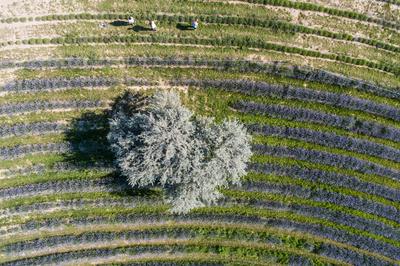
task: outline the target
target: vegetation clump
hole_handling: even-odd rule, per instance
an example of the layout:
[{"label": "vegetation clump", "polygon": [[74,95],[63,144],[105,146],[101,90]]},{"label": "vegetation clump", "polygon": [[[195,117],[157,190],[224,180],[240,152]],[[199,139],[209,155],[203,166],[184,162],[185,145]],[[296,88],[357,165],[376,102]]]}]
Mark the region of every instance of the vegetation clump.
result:
[{"label": "vegetation clump", "polygon": [[179,213],[186,213],[192,209],[216,203],[223,196],[217,189],[231,184],[240,185],[240,178],[246,174],[246,163],[251,157],[250,137],[242,124],[234,120],[225,120],[219,124],[215,123],[211,118],[196,116],[187,108],[182,105],[178,94],[170,92],[159,92],[151,96],[145,96],[127,91],[114,105],[110,122],[110,131],[108,138],[116,158],[116,162],[122,173],[126,176],[133,187],[161,186],[165,188],[167,200],[172,206],[172,212]]}]

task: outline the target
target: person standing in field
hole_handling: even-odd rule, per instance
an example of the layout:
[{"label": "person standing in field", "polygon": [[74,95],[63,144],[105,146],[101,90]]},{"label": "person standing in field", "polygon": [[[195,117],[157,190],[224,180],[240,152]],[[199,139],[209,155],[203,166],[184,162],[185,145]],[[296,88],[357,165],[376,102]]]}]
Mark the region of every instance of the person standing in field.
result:
[{"label": "person standing in field", "polygon": [[135,24],[135,19],[133,17],[129,17],[128,20],[128,24],[131,25]]},{"label": "person standing in field", "polygon": [[151,20],[150,23],[150,27],[152,31],[156,31],[157,29],[157,25],[156,27],[155,21]]},{"label": "person standing in field", "polygon": [[192,29],[195,30],[198,28],[198,20],[196,19],[197,20],[193,20],[191,24]]}]

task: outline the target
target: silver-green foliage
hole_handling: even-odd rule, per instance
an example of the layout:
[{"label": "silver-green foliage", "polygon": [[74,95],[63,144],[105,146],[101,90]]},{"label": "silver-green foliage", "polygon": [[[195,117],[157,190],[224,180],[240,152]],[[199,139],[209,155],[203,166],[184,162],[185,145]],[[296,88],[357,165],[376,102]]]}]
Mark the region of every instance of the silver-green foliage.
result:
[{"label": "silver-green foliage", "polygon": [[128,177],[129,183],[134,187],[146,187],[156,185],[160,185],[165,188],[167,199],[172,205],[172,211],[176,213],[186,213],[192,209],[216,203],[223,195],[217,189],[232,184],[240,185],[240,177],[246,174],[246,164],[251,155],[250,136],[242,124],[235,120],[226,120],[219,124],[215,123],[211,118],[196,116],[188,109],[181,105],[179,95],[171,92],[159,92],[151,97],[144,97],[127,92],[114,107],[110,121],[110,132],[108,136],[112,149],[116,156],[116,161],[123,174]]}]

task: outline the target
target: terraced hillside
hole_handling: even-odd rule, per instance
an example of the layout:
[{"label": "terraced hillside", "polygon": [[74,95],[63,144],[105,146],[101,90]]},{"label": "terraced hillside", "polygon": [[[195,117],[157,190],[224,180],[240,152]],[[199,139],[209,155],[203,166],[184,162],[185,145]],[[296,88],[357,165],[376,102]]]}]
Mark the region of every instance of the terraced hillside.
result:
[{"label": "terraced hillside", "polygon": [[[139,0],[133,1],[79,0],[6,0],[0,2],[0,265],[98,265],[107,264],[156,265],[400,265],[400,2],[396,0],[245,0],[233,1],[211,0]],[[159,189],[133,190],[116,170],[106,139],[110,104],[127,89],[149,91],[171,89],[180,92],[185,104],[199,114],[212,116],[219,120],[229,117],[241,120],[253,135],[253,158],[242,186],[222,190],[226,197],[220,205],[193,210],[189,215],[171,215]],[[198,31],[184,30],[194,17],[201,21]],[[159,29],[155,32],[148,31],[146,22],[155,19]],[[136,18],[138,24],[129,27],[125,20],[130,14]]]}]

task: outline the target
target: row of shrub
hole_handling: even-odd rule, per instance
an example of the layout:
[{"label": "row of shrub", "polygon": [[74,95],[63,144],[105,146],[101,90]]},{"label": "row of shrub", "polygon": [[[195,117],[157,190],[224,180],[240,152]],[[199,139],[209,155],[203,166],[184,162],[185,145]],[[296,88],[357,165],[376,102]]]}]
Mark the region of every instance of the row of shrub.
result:
[{"label": "row of shrub", "polygon": [[[382,166],[377,164],[353,157],[345,155],[337,154],[321,151],[307,149],[286,147],[282,146],[258,145],[254,145],[253,149],[255,153],[263,155],[270,155],[280,157],[286,157],[304,161],[327,165],[357,171],[366,174],[376,175],[400,180],[400,173],[393,169]],[[400,198],[392,199],[395,201],[400,199]],[[386,197],[390,197],[390,195],[386,195]],[[396,196],[400,197],[400,195]]]},{"label": "row of shrub", "polygon": [[[308,101],[314,101],[341,105],[347,108],[380,114],[386,117],[385,112],[392,118],[391,113],[396,114],[397,109],[384,105],[377,104],[371,101],[359,99],[354,97],[326,92],[321,92],[300,88],[267,84],[262,82],[256,82],[241,80],[170,80],[171,86],[186,85],[207,88],[220,88],[229,91],[235,91],[247,94],[291,98]],[[272,110],[270,105],[268,114],[300,121],[310,121],[340,128],[354,132],[394,141],[399,141],[398,136],[398,130],[395,128],[369,121],[364,121],[350,117],[339,116],[306,109],[294,109],[289,107],[277,106]],[[126,79],[122,81],[112,78],[81,77],[77,78],[69,79],[62,78],[26,80],[16,82],[6,85],[6,89],[10,91],[15,90],[19,91],[32,90],[47,90],[55,88],[72,87],[81,87],[108,86],[123,83],[129,85],[146,85],[151,83],[144,80]],[[0,106],[0,114],[6,114],[11,115],[16,113],[65,108],[91,108],[104,106],[101,102],[32,102],[13,104],[8,104]],[[27,127],[22,125],[18,125],[14,128],[4,127],[0,136],[6,136],[3,134],[11,134],[10,131],[23,130],[19,128]],[[35,129],[28,129],[33,132]]]},{"label": "row of shrub", "polygon": [[84,192],[112,192],[125,191],[128,185],[122,182],[118,182],[112,178],[102,178],[91,180],[88,179],[84,180],[75,179],[60,181],[56,181],[56,180],[13,187],[1,189],[0,192],[0,198],[5,199],[12,199],[29,196],[45,195],[53,193]]},{"label": "row of shrub", "polygon": [[95,231],[83,232],[79,234],[62,235],[52,236],[21,242],[15,242],[11,244],[7,244],[3,249],[5,253],[19,253],[31,250],[41,250],[47,247],[63,245],[70,245],[94,242],[108,242],[117,240],[130,241],[136,241],[161,238],[179,239],[208,238],[220,238],[228,240],[238,240],[259,242],[283,245],[297,248],[314,253],[317,251],[319,243],[314,243],[306,239],[298,239],[291,237],[287,237],[287,235],[277,234],[270,231],[252,231],[248,229],[237,227],[233,228],[221,227],[215,228],[209,226],[191,225],[189,224],[184,226],[167,226],[148,228],[143,228],[122,230]]},{"label": "row of shrub", "polygon": [[[182,241],[174,240],[154,242],[146,244],[132,243],[123,244],[119,246],[109,247],[84,249],[76,251],[66,251],[22,259],[17,259],[0,264],[3,265],[11,265],[15,266],[20,265],[42,265],[52,263],[63,264],[72,263],[76,260],[102,260],[108,257],[113,257],[119,255],[137,255],[143,253],[150,257],[152,253],[156,258],[167,253],[171,254],[178,253],[178,254],[187,253],[191,254],[202,253],[213,255],[217,254],[227,256],[232,256],[239,255],[248,259],[250,263],[255,261],[260,262],[274,261],[280,264],[288,264],[291,260],[298,261],[305,263],[324,263],[313,256],[308,260],[306,254],[304,259],[299,259],[301,252],[290,252],[283,247],[277,246],[273,247],[269,245],[259,246],[254,247],[250,244],[235,242],[237,241],[219,243],[217,239],[201,240],[195,240]],[[210,265],[216,265],[213,263]]]},{"label": "row of shrub", "polygon": [[94,108],[105,107],[107,103],[100,101],[85,101],[73,100],[71,101],[41,101],[25,102],[13,104],[8,104],[0,105],[0,115],[14,115],[29,112],[45,111],[57,109],[71,109],[71,108],[75,109]]},{"label": "row of shrub", "polygon": [[[205,23],[213,24],[242,25],[248,26],[263,27],[284,32],[295,33],[300,33],[311,34],[340,40],[344,40],[358,42],[393,52],[400,52],[400,47],[395,46],[378,40],[359,37],[355,37],[349,34],[333,32],[323,29],[317,29],[278,20],[263,20],[255,18],[245,17],[215,16],[202,15],[196,16],[169,15],[164,14],[162,15],[150,15],[151,18],[160,21],[164,21],[168,23],[187,22],[196,18]],[[128,15],[122,14],[70,14],[68,15],[56,15],[39,17],[33,18],[38,21],[61,20],[76,19],[93,19],[97,20],[102,19],[126,19]],[[142,20],[149,19],[149,15],[138,14],[135,19]],[[28,20],[26,18],[20,18],[21,22]],[[15,22],[9,19],[8,22]]]},{"label": "row of shrub", "polygon": [[[267,73],[292,78],[335,85],[337,86],[355,88],[361,91],[372,93],[385,97],[396,99],[400,99],[400,93],[398,93],[396,88],[386,88],[360,80],[333,73],[319,69],[314,69],[303,66],[295,66],[287,65],[279,61],[267,63],[263,63],[239,59],[214,59],[190,57],[170,57],[166,58],[150,57],[129,57],[118,59],[91,59],[73,58],[58,60],[43,60],[19,62],[14,62],[6,61],[0,62],[0,68],[21,68],[38,69],[52,67],[70,67],[103,66],[108,66],[125,64],[131,66],[203,66],[221,69],[245,72]],[[22,90],[23,86],[19,82],[7,85],[3,90]]]},{"label": "row of shrub", "polygon": [[[326,7],[311,3],[299,2],[294,2],[286,0],[242,0],[240,1],[259,4],[281,6],[303,10],[327,13],[331,15],[344,17],[378,24],[389,28],[400,29],[400,25],[397,23],[378,18],[369,17],[366,15],[352,11],[342,10]],[[87,13],[82,13],[78,14],[69,14],[59,15],[55,14],[37,17],[24,17],[4,18],[0,20],[0,23],[11,23],[33,21],[42,21],[65,20],[83,19],[90,20],[114,20],[119,19],[126,20],[132,14],[114,13],[93,14]],[[169,17],[177,17],[181,19],[178,21],[188,21],[191,17],[179,15],[175,16],[151,14],[135,13],[135,18],[142,20],[146,20],[153,19],[161,21],[175,21]],[[212,19],[209,21],[206,20],[212,16],[200,15],[196,17],[205,22],[213,23]]]},{"label": "row of shrub", "polygon": [[[247,191],[255,191],[279,194],[282,196],[296,197],[322,203],[327,203],[356,210],[388,219],[398,225],[399,221],[398,215],[399,210],[392,206],[354,195],[349,195],[332,188],[326,189],[319,187],[317,182],[314,186],[310,185],[313,183],[306,180],[296,178],[285,181],[285,175],[277,175],[282,176],[282,180],[270,181],[255,182],[254,185],[250,184],[245,186]],[[250,169],[256,173],[269,174],[277,169],[274,164],[262,163],[255,163],[250,166]]]},{"label": "row of shrub", "polygon": [[300,196],[293,196],[290,192],[296,192],[300,188],[282,184],[278,184],[255,181],[250,181],[243,184],[243,186],[237,190],[224,191],[224,194],[230,198],[234,203],[246,203],[253,206],[271,209],[278,209],[287,210],[305,216],[310,216],[314,218],[327,220],[337,224],[342,225],[373,234],[376,240],[383,240],[389,243],[393,243],[393,241],[399,241],[399,233],[393,226],[386,224],[378,220],[374,220],[379,216],[373,215],[362,215],[357,211],[353,209],[353,213],[348,213],[349,209],[345,207],[325,202],[317,201]]},{"label": "row of shrub", "polygon": [[35,175],[44,174],[45,172],[50,170],[54,172],[78,171],[85,170],[104,171],[111,172],[115,171],[114,165],[107,160],[86,161],[82,159],[77,162],[62,162],[58,161],[49,166],[40,163],[36,163],[28,166],[22,166],[14,167],[7,169],[2,169],[1,176],[8,178],[19,176],[25,176],[35,174]]},{"label": "row of shrub", "polygon": [[370,22],[382,25],[382,26],[391,28],[400,29],[400,25],[395,22],[387,21],[383,19],[378,18],[370,17],[364,14],[355,12],[354,11],[344,10],[328,7],[327,7],[312,3],[292,1],[288,0],[240,0],[240,1],[258,4],[267,5],[281,6],[291,8],[303,10],[320,12],[325,13],[336,16],[344,17],[352,19]]},{"label": "row of shrub", "polygon": [[[216,208],[201,209],[194,213],[182,216],[173,216],[163,213],[159,214],[154,212],[153,208],[140,208],[139,210],[131,209],[127,212],[121,213],[117,209],[111,218],[103,213],[101,216],[81,217],[73,217],[69,216],[68,220],[61,217],[55,219],[50,217],[38,220],[32,220],[22,225],[18,230],[38,230],[42,228],[56,228],[61,225],[73,225],[80,226],[89,224],[93,226],[105,223],[119,223],[123,224],[134,223],[146,224],[151,223],[162,222],[168,219],[185,222],[194,220],[204,224],[209,222],[237,224],[266,225],[270,227],[277,227],[282,229],[291,228],[301,232],[310,233],[325,238],[346,243],[355,247],[359,247],[379,253],[382,247],[374,240],[364,237],[360,237],[335,229],[316,224],[295,222],[290,219],[286,219],[274,217],[260,210],[245,208],[241,207],[235,208],[216,207]],[[322,253],[336,254],[336,256],[344,258],[349,253],[348,249],[338,248],[342,251],[338,254],[332,251],[339,249],[335,246],[328,243],[323,246],[330,249],[321,250]],[[357,255],[350,253],[348,258],[356,257],[362,260],[376,260],[376,258],[370,257],[361,252]],[[9,232],[16,230],[15,227],[7,230]],[[343,256],[338,255],[343,253]]]},{"label": "row of shrub", "polygon": [[[12,208],[4,209],[0,209],[0,215],[3,217],[10,218],[20,216],[27,215],[35,213],[43,213],[47,211],[63,210],[66,211],[95,207],[100,208],[125,207],[132,207],[137,206],[139,202],[140,204],[145,201],[143,200],[138,201],[138,200],[132,197],[122,197],[117,199],[107,198],[103,198],[99,197],[95,199],[81,199],[81,198],[69,200],[57,200],[45,202],[36,203],[32,204],[19,206]],[[156,204],[156,200],[152,200],[151,203]]]},{"label": "row of shrub", "polygon": [[[304,101],[310,101],[321,102],[329,104],[337,104],[346,108],[365,111],[391,118],[397,113],[395,108],[365,100],[349,96],[288,86],[273,85],[262,82],[255,82],[243,80],[171,80],[171,86],[186,85],[207,88],[217,88],[252,95],[272,96],[280,98],[297,99]],[[370,121],[364,121],[351,117],[341,116],[305,109],[296,109],[288,107],[271,105],[267,112],[264,105],[252,104],[252,110],[242,105],[236,105],[235,107],[246,112],[256,112],[284,118],[317,123],[341,128],[353,132],[394,141],[399,141],[399,130],[389,126]],[[81,87],[108,86],[123,83],[129,85],[156,85],[142,79],[138,80],[134,79],[126,79],[122,81],[114,78],[79,77],[70,79],[63,78],[24,80],[11,83],[6,86],[6,90],[10,91],[41,90],[47,90],[56,88],[73,87]],[[0,106],[0,114],[6,114],[11,115],[16,113],[63,108],[90,108],[103,106],[101,102],[26,102],[28,103],[10,104]],[[39,133],[44,130],[50,132],[48,127],[59,127],[51,123],[47,125],[37,124],[38,128],[35,129],[33,124],[23,125],[16,125],[12,127],[4,127],[0,132],[0,136],[24,134],[28,132],[35,132]],[[91,127],[100,125],[92,124]]]},{"label": "row of shrub", "polygon": [[66,125],[60,123],[54,122],[36,122],[38,123],[20,124],[19,124],[11,126],[3,125],[0,129],[0,138],[9,137],[21,136],[28,135],[42,135],[48,133],[58,133],[63,131],[66,129]]},{"label": "row of shrub", "polygon": [[313,89],[307,89],[299,87],[294,87],[290,85],[279,85],[262,82],[257,82],[246,80],[186,80],[188,81],[181,81],[186,85],[201,87],[208,87],[218,88],[232,92],[237,92],[248,95],[256,96],[277,97],[277,98],[294,99],[304,101],[316,102],[339,107],[355,110],[357,110],[391,119],[396,121],[400,121],[400,110],[391,106],[376,103],[372,101],[347,95],[322,91],[318,91]]},{"label": "row of shrub", "polygon": [[41,38],[18,41],[1,42],[1,46],[25,44],[37,45],[44,44],[72,44],[95,43],[165,43],[192,45],[230,46],[241,48],[255,48],[276,51],[286,53],[290,53],[317,58],[333,60],[359,66],[365,66],[371,68],[398,75],[400,75],[400,68],[384,62],[377,63],[364,59],[355,58],[344,55],[321,53],[322,52],[296,47],[291,47],[274,43],[264,42],[263,40],[246,37],[247,38],[241,38],[227,37],[218,39],[198,38],[185,38],[162,35],[134,35],[124,36],[104,36],[82,37],[66,37],[68,38],[59,37],[50,39],[48,38],[41,39]]},{"label": "row of shrub", "polygon": [[[379,248],[387,248],[387,245],[383,243],[379,244],[380,243],[373,240],[369,239],[370,240],[367,242],[372,243],[370,242],[375,242],[376,246],[375,245],[375,250]],[[342,235],[343,238],[343,235],[347,235],[351,238],[348,239],[352,239],[351,234],[346,233],[341,231],[341,230],[334,229],[332,230],[337,232],[337,233]],[[368,238],[363,237],[359,237],[365,241],[365,239],[368,239]],[[389,250],[393,250],[393,248],[389,248]],[[308,224],[309,223],[304,223],[304,225]],[[367,245],[363,244],[365,245],[363,246],[368,246],[368,243]]]},{"label": "row of shrub", "polygon": [[64,143],[47,143],[45,144],[33,144],[23,145],[11,147],[0,148],[0,158],[3,160],[9,160],[17,158],[28,154],[35,153],[39,153],[56,152],[60,153],[67,152],[73,149],[71,148],[73,147],[69,147],[69,145]]},{"label": "row of shrub", "polygon": [[[61,122],[35,122],[33,123],[23,123],[12,125],[3,125],[0,129],[0,138],[9,137],[21,136],[28,135],[40,135],[48,133],[56,133],[66,131],[68,130],[71,131],[70,126]],[[85,120],[84,119],[80,120],[73,124],[73,130],[77,131],[80,133],[94,130],[98,130],[102,129],[106,126],[106,118],[102,120],[94,118],[90,120],[89,119]]]},{"label": "row of shrub", "polygon": [[127,78],[121,80],[116,78],[102,77],[78,77],[74,78],[56,77],[57,78],[43,79],[31,79],[17,80],[9,83],[0,88],[3,91],[11,91],[15,92],[24,91],[41,91],[57,89],[61,88],[65,88],[98,87],[106,87],[118,85],[122,83],[126,85],[133,86],[147,86],[156,85],[157,83],[153,81],[144,80],[144,79],[131,78],[125,77]]},{"label": "row of shrub", "polygon": [[[323,103],[329,105],[355,110],[361,111],[391,119],[396,121],[400,121],[400,110],[391,106],[383,104],[379,104],[369,100],[354,97],[347,95],[329,92],[319,91],[286,85],[276,85],[263,82],[256,82],[244,80],[181,80],[179,85],[188,85],[200,87],[208,87],[221,88],[225,90],[238,92],[250,95],[274,97]],[[6,91],[35,91],[52,90],[62,88],[98,87],[105,86],[113,86],[121,83],[138,86],[147,86],[156,85],[156,83],[142,79],[127,78],[122,81],[114,78],[94,77],[88,77],[68,78],[58,77],[60,78],[42,79],[18,80],[5,85],[0,89]],[[177,86],[178,81],[173,81]]]},{"label": "row of shrub", "polygon": [[[266,243],[283,245],[300,249],[317,254],[321,252],[319,247],[323,244],[312,242],[306,239],[300,239],[283,235],[272,234],[270,231],[266,232],[254,231],[252,232],[240,227],[234,229],[228,228],[210,228],[206,226],[190,225],[182,227],[178,225],[171,227],[156,227],[152,229],[129,231],[123,231],[87,232],[77,235],[68,235],[56,236],[24,242],[19,242],[6,246],[7,252],[21,252],[27,249],[32,250],[40,250],[50,246],[63,245],[79,244],[91,242],[106,242],[118,240],[128,241],[137,240],[146,240],[156,238],[192,239],[197,237],[204,238],[234,239],[246,241],[261,241]],[[339,260],[355,263],[363,256],[353,254],[350,258],[338,257],[333,257]],[[327,245],[326,248],[331,249],[336,246]],[[348,250],[342,252],[349,253]]]},{"label": "row of shrub", "polygon": [[325,132],[304,128],[284,127],[286,126],[280,127],[268,125],[251,124],[247,126],[250,132],[254,134],[259,134],[267,136],[277,136],[279,137],[304,141],[333,148],[337,148],[354,152],[365,154],[398,162],[400,162],[400,151],[397,149],[363,139],[348,137],[329,132]]},{"label": "row of shrub", "polygon": [[[250,184],[243,190],[227,191],[226,194],[233,199],[236,204],[244,204],[257,208],[274,210],[275,211],[284,210],[305,217],[309,217],[310,220],[315,219],[319,221],[323,220],[329,223],[346,227],[346,231],[365,236],[369,238],[389,244],[393,244],[394,238],[398,235],[395,229],[385,226],[381,223],[372,220],[368,220],[360,217],[348,214],[342,211],[334,211],[326,208],[314,206],[316,202],[311,200],[306,199],[299,197],[295,197],[287,195],[281,196],[279,192],[274,192],[268,189],[270,186],[264,183],[255,182]],[[261,192],[265,186],[267,192]],[[383,233],[383,228],[389,229]],[[311,205],[307,203],[311,201]],[[321,203],[316,203],[321,205]]]},{"label": "row of shrub", "polygon": [[345,116],[341,116],[325,113],[303,108],[294,108],[281,105],[267,105],[251,102],[237,102],[232,106],[236,109],[242,112],[269,116],[287,119],[290,120],[304,122],[308,122],[330,126],[339,128],[359,134],[362,134],[374,137],[386,139],[398,142],[400,141],[400,131],[399,129],[368,121],[363,121],[353,117]]}]

